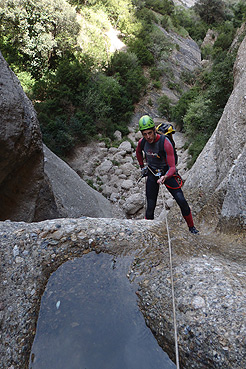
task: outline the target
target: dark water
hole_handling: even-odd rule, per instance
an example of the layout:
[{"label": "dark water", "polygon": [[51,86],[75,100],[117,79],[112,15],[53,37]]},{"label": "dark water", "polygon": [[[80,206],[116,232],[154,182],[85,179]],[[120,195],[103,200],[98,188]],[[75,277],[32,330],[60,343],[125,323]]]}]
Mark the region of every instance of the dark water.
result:
[{"label": "dark water", "polygon": [[111,255],[90,253],[81,258],[66,262],[51,276],[42,299],[36,334],[32,349],[30,364],[29,368],[36,369],[172,369],[176,367],[158,345],[150,330],[145,324],[144,319],[138,308],[134,286],[130,284],[126,276],[128,262],[122,258],[114,263]]}]

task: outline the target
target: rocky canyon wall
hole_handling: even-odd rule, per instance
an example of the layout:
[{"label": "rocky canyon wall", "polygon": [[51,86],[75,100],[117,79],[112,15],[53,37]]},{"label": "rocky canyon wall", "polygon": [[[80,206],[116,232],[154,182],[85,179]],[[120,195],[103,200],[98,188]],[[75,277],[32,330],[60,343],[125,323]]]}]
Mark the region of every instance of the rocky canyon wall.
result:
[{"label": "rocky canyon wall", "polygon": [[34,107],[24,92],[18,79],[0,53],[0,210],[0,220],[24,221],[29,222],[62,217],[78,217],[82,216],[113,217],[113,211],[110,202],[89,186],[70,168],[60,159],[46,148],[45,165],[41,131]]},{"label": "rocky canyon wall", "polygon": [[195,204],[196,211],[199,215],[202,222],[207,222],[212,229],[217,228],[223,231],[231,232],[238,231],[245,231],[246,223],[246,146],[246,94],[245,90],[246,80],[246,37],[240,46],[234,68],[234,86],[233,91],[227,103],[222,116],[213,134],[190,171],[185,185],[185,189],[190,191]]},{"label": "rocky canyon wall", "polygon": [[0,141],[0,220],[8,219],[30,221],[37,219],[44,218],[43,209],[46,208],[45,215],[46,218],[54,217],[58,215],[53,196],[44,174],[42,140],[40,129],[36,114],[31,102],[25,94],[17,78],[8,65],[0,52]]}]

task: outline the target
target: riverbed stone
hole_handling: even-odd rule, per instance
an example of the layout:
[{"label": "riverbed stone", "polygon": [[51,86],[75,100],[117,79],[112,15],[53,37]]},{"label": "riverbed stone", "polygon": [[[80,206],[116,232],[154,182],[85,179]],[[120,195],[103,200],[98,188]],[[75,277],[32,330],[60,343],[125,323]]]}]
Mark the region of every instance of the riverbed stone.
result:
[{"label": "riverbed stone", "polygon": [[127,198],[123,207],[126,213],[126,214],[131,215],[136,214],[139,210],[143,208],[144,204],[144,200],[142,195],[138,193],[132,195]]}]

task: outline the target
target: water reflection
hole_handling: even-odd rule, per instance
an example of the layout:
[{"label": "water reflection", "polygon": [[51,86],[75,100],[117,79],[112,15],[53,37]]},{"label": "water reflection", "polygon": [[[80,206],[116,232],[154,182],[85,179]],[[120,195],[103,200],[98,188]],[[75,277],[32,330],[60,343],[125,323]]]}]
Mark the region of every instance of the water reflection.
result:
[{"label": "water reflection", "polygon": [[36,369],[170,369],[177,368],[160,348],[151,332],[145,324],[144,319],[138,308],[134,289],[125,276],[127,267],[130,263],[125,258],[117,259],[116,263],[112,263],[112,255],[91,253],[81,258],[66,262],[51,276],[42,299],[35,340],[33,344],[29,368]]}]

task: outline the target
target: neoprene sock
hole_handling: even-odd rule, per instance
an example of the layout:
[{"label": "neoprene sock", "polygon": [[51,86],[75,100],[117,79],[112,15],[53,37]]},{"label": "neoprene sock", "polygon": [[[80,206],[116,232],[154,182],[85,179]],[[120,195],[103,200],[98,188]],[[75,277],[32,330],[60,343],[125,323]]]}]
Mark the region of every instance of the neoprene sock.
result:
[{"label": "neoprene sock", "polygon": [[183,216],[189,228],[192,227],[194,227],[194,224],[191,212],[190,213],[190,214],[186,216]]}]

